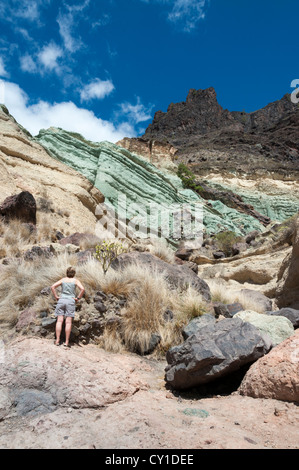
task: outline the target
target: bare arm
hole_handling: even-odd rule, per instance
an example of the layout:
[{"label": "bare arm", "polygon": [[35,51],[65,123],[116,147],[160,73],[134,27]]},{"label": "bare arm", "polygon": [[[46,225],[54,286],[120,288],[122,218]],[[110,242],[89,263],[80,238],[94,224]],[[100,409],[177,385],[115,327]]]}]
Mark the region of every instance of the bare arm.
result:
[{"label": "bare arm", "polygon": [[85,291],[85,290],[82,284],[79,280],[76,279],[76,285],[80,290],[80,292],[78,296],[75,300],[80,300],[82,297]]},{"label": "bare arm", "polygon": [[51,286],[51,290],[56,300],[60,299],[59,298],[57,294],[55,289],[62,284],[62,279],[58,281]]}]

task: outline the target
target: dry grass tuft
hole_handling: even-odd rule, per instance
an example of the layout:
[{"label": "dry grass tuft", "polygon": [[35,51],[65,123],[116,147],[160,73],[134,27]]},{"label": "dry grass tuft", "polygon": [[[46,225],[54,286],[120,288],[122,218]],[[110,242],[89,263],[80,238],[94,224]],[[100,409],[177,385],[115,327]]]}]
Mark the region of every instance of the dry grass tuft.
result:
[{"label": "dry grass tuft", "polygon": [[20,312],[26,308],[33,305],[43,288],[50,286],[59,279],[65,276],[66,266],[75,265],[76,261],[75,256],[63,253],[58,256],[49,259],[39,258],[33,261],[26,261],[22,259],[18,259],[12,260],[10,264],[0,271],[0,323],[13,326],[17,322]]},{"label": "dry grass tuft", "polygon": [[29,225],[23,223],[17,220],[12,220],[8,223],[1,222],[0,255],[2,257],[19,257],[23,251],[24,247],[30,243],[33,243],[35,239],[35,235],[30,228]]},{"label": "dry grass tuft", "polygon": [[164,261],[168,263],[173,264],[175,263],[175,254],[173,250],[168,246],[166,241],[162,239],[158,239],[155,238],[151,239],[151,245],[149,249],[150,253],[156,256]]},{"label": "dry grass tuft", "polygon": [[135,268],[135,275],[139,269],[137,280],[138,284],[130,295],[128,305],[122,323],[122,332],[124,343],[127,349],[131,351],[138,351],[142,354],[148,349],[152,334],[159,332],[163,323],[163,314],[167,308],[170,302],[169,291],[167,287],[166,282],[162,275],[156,272],[153,272],[140,266],[139,268]]},{"label": "dry grass tuft", "polygon": [[260,303],[255,301],[254,299],[250,299],[242,293],[235,291],[227,285],[220,281],[214,280],[207,280],[208,284],[210,288],[213,302],[218,302],[226,304],[231,304],[237,302],[241,304],[245,310],[250,310],[254,311],[258,313],[264,313],[264,309]]}]

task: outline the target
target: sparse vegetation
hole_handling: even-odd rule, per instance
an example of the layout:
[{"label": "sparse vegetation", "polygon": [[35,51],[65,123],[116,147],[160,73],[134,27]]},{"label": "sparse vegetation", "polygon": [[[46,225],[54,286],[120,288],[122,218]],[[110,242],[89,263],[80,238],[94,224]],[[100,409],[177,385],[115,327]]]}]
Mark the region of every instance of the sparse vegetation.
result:
[{"label": "sparse vegetation", "polygon": [[207,281],[210,288],[211,293],[213,302],[217,302],[225,304],[231,304],[237,302],[241,304],[245,310],[250,310],[254,311],[258,313],[265,313],[260,303],[253,300],[255,299],[250,299],[241,292],[235,291],[227,285],[227,283],[220,282],[219,280],[214,280],[212,279]]},{"label": "sparse vegetation", "polygon": [[96,246],[96,250],[95,257],[101,264],[104,274],[106,274],[113,261],[122,253],[127,252],[127,247],[119,242],[107,241],[103,241],[102,243]]},{"label": "sparse vegetation", "polygon": [[[160,335],[161,340],[156,353],[164,355],[168,348],[183,341],[180,329],[193,318],[205,313],[205,305],[200,295],[191,289],[180,291],[171,289],[163,274],[157,272],[138,264],[131,264],[121,271],[110,270],[105,274],[98,260],[92,257],[83,264],[78,264],[76,255],[62,253],[48,259],[43,257],[27,261],[22,258],[12,260],[0,273],[0,319],[1,329],[9,329],[17,323],[20,314],[24,309],[31,307],[37,312],[53,313],[55,302],[51,295],[45,297],[41,295],[41,290],[51,285],[65,275],[66,266],[75,266],[78,277],[85,287],[85,295],[82,301],[82,310],[89,315],[93,310],[93,299],[98,289],[106,294],[126,298],[126,306],[118,323],[107,323],[103,333],[98,339],[98,345],[110,351],[119,352],[125,350],[142,352],[147,350],[152,334]],[[164,317],[166,310],[172,310],[174,319],[167,321]]]},{"label": "sparse vegetation", "polygon": [[216,235],[215,236],[215,240],[220,250],[224,252],[226,256],[231,256],[232,254],[233,245],[240,241],[241,237],[237,236],[234,232],[230,231],[222,231],[224,232],[220,232]]},{"label": "sparse vegetation", "polygon": [[181,163],[178,166],[177,175],[179,176],[183,183],[185,188],[189,188],[195,191],[200,193],[204,189],[200,185],[196,183],[196,177],[192,171],[185,165],[185,164]]},{"label": "sparse vegetation", "polygon": [[158,238],[154,238],[151,240],[150,253],[151,253],[166,262],[173,264],[175,260],[175,254],[173,250],[168,246],[166,241],[162,239]]}]

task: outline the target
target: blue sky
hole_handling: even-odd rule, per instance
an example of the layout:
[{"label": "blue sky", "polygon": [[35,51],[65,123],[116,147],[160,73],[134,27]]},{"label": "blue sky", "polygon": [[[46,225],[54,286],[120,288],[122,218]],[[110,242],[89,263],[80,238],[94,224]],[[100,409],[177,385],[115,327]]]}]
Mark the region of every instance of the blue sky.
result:
[{"label": "blue sky", "polygon": [[189,89],[215,88],[219,102],[225,109],[251,112],[292,92],[291,81],[299,78],[297,45],[298,17],[298,2],[293,0],[29,0],[0,1],[0,101],[5,103],[13,116],[35,136],[41,128],[55,126],[82,133],[86,138],[96,141],[108,140],[114,142],[122,138],[142,135],[157,110],[166,111],[171,102],[185,101]]}]

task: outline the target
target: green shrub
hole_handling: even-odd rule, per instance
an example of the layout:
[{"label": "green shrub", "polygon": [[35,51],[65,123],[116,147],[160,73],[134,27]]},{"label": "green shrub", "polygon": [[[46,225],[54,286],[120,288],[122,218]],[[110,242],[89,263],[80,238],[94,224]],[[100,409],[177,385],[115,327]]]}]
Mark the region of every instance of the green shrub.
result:
[{"label": "green shrub", "polygon": [[122,253],[126,252],[127,248],[119,242],[105,241],[100,244],[96,246],[95,258],[101,263],[104,274],[106,274],[112,262]]},{"label": "green shrub", "polygon": [[195,180],[196,176],[194,174],[185,164],[181,163],[178,166],[177,174],[180,178],[182,181],[185,188],[189,188],[197,192],[199,192],[203,190],[201,186],[197,184]]},{"label": "green shrub", "polygon": [[232,253],[232,249],[233,245],[241,240],[241,237],[237,236],[234,231],[226,231],[218,233],[215,237],[215,239],[220,250],[224,252],[229,257]]}]

